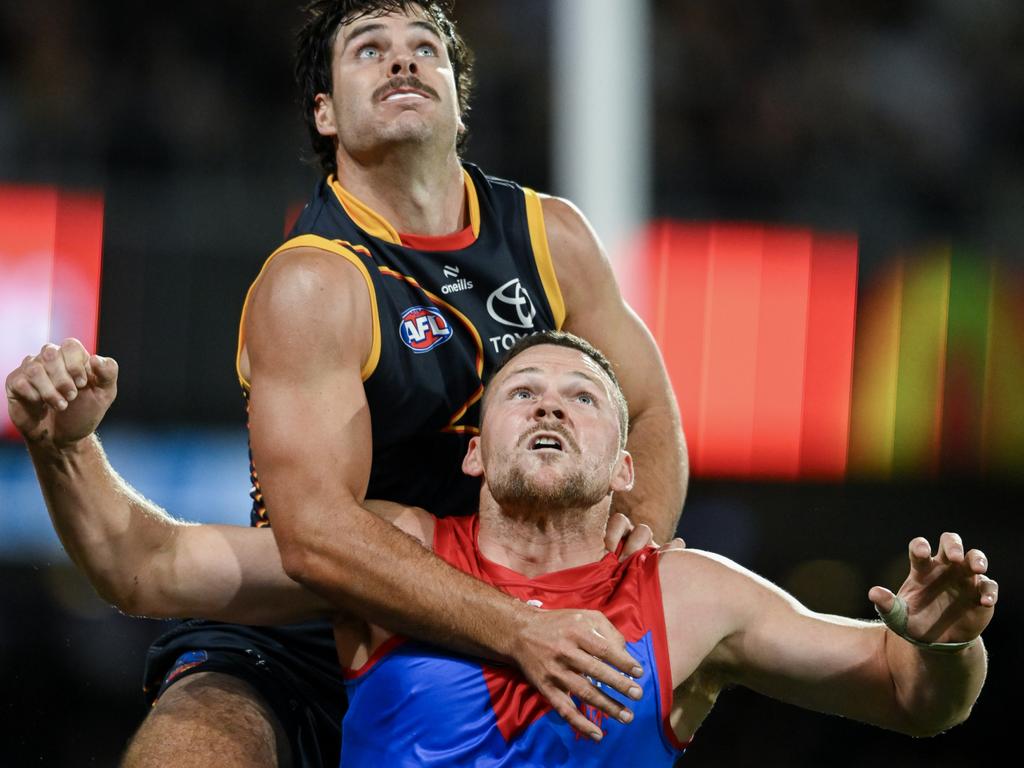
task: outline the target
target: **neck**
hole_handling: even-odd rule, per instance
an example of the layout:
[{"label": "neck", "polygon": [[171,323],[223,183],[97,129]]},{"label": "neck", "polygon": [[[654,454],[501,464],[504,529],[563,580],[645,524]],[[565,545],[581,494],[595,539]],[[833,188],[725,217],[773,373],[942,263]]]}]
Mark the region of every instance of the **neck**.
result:
[{"label": "neck", "polygon": [[425,152],[422,147],[393,147],[387,151],[360,157],[344,156],[339,151],[337,179],[345,189],[382,216],[398,231],[403,233],[432,236],[448,235],[463,229],[468,222],[462,166],[454,149],[442,155]]},{"label": "neck", "polygon": [[478,545],[482,554],[490,560],[531,578],[544,574],[575,567],[599,561],[605,555],[604,536],[610,508],[610,497],[591,508],[560,510],[552,514],[539,513],[535,510],[519,510],[504,508],[494,501],[485,488],[481,494],[480,521]]}]

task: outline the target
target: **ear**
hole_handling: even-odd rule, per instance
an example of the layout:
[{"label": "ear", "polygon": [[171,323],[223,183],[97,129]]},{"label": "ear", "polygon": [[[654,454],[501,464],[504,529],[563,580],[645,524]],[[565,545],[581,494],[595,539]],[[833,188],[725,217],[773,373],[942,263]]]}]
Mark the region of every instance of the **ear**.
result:
[{"label": "ear", "polygon": [[473,436],[469,442],[467,452],[462,464],[462,469],[465,474],[474,477],[482,477],[484,473],[480,444],[481,442],[479,436]]},{"label": "ear", "polygon": [[634,485],[634,470],[631,454],[627,451],[621,449],[618,460],[611,479],[611,490],[614,492],[623,492],[631,490]]},{"label": "ear", "polygon": [[334,136],[338,134],[333,107],[333,101],[329,95],[324,93],[320,93],[316,95],[314,105],[314,120],[318,131],[321,135],[328,136]]}]

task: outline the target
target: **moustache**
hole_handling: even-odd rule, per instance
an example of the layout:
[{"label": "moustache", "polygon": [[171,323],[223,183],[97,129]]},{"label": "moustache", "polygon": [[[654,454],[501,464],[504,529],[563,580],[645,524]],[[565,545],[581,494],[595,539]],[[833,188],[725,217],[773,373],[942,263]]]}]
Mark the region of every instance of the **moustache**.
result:
[{"label": "moustache", "polygon": [[397,89],[406,88],[418,90],[423,92],[435,99],[440,101],[440,97],[436,90],[422,82],[419,78],[414,75],[396,76],[391,78],[387,83],[376,89],[373,95],[374,101],[379,101],[388,93]]}]

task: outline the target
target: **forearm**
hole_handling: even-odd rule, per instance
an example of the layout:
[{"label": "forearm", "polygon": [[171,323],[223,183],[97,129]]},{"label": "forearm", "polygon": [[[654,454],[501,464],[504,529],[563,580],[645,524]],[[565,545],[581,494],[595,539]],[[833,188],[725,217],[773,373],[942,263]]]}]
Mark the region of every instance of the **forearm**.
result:
[{"label": "forearm", "polygon": [[329,602],[290,579],[285,573],[273,534],[270,530],[239,526],[179,524],[172,547],[156,557],[135,600],[141,614],[165,618],[196,617],[228,622],[261,625],[289,623],[337,613]]},{"label": "forearm", "polygon": [[377,625],[466,653],[494,658],[510,658],[522,623],[534,609],[449,566],[408,535],[355,504],[347,504],[334,512],[336,522],[330,530],[344,533],[325,535],[323,528],[314,536],[290,535],[291,544],[282,543],[280,526],[276,527],[287,573],[293,578],[339,607]]},{"label": "forearm", "polygon": [[330,603],[298,585],[286,576],[271,532],[235,526],[197,525],[178,521],[130,487],[110,466],[98,440],[93,434],[64,451],[30,444],[30,452],[52,522],[70,558],[85,574],[100,596],[126,613],[161,618],[195,617],[251,624],[284,623],[330,613]]},{"label": "forearm", "polygon": [[153,558],[173,537],[177,523],[158,507],[144,499],[122,480],[109,464],[97,437],[91,435],[62,450],[30,442],[29,451],[54,528],[71,560],[83,571],[99,594],[105,599],[122,608],[132,603],[140,577],[145,578]]},{"label": "forearm", "polygon": [[987,656],[982,639],[978,637],[972,646],[956,653],[942,653],[917,648],[886,629],[883,634],[884,652],[891,674],[894,691],[901,711],[905,713],[913,735],[934,735],[962,722],[968,717],[985,681],[987,669]]},{"label": "forearm", "polygon": [[636,524],[645,523],[651,527],[656,541],[664,542],[674,537],[685,498],[689,472],[687,451],[677,410],[668,404],[659,409],[649,409],[636,417],[631,424],[628,446],[636,467],[636,482],[631,492],[614,495],[612,511],[627,515]]}]

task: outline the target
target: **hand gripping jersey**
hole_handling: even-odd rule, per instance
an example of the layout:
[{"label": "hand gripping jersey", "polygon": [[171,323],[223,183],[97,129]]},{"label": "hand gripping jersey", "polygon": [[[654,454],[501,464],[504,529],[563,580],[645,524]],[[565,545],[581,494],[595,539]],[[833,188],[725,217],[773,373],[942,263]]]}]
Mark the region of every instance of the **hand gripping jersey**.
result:
[{"label": "hand gripping jersey", "polygon": [[[372,351],[361,372],[372,421],[373,458],[367,496],[422,506],[438,516],[469,513],[478,506],[479,481],[461,474],[461,463],[470,436],[477,433],[482,381],[515,338],[541,330],[559,329],[566,314],[549,253],[540,199],[535,192],[485,175],[472,165],[464,167],[469,226],[465,232],[445,239],[400,236],[388,222],[342,188],[332,176],[320,183],[287,240],[267,261],[292,248],[313,247],[328,251],[356,266],[366,283],[374,313]],[[253,467],[253,525],[268,525],[257,473]],[[238,353],[244,344],[245,309]],[[238,373],[246,393],[249,383]]]},{"label": "hand gripping jersey", "polygon": [[582,711],[606,733],[600,744],[580,735],[563,720],[514,668],[496,666],[396,636],[384,643],[362,668],[345,673],[350,708],[343,722],[342,766],[421,766],[427,768],[446,766],[671,766],[686,747],[673,734],[667,721],[672,701],[671,678],[656,555],[652,550],[639,552],[620,565],[615,554],[608,554],[599,562],[530,579],[484,558],[477,547],[478,516],[450,518],[436,522],[433,550],[453,566],[516,597],[544,608],[588,608],[602,611],[625,636],[630,653],[641,662],[645,675],[637,681],[645,692],[640,702],[629,702],[636,719],[626,726],[586,706]]}]

